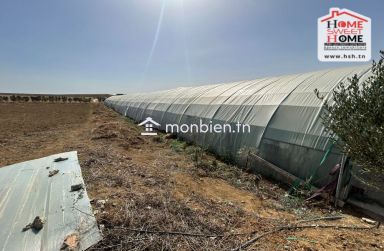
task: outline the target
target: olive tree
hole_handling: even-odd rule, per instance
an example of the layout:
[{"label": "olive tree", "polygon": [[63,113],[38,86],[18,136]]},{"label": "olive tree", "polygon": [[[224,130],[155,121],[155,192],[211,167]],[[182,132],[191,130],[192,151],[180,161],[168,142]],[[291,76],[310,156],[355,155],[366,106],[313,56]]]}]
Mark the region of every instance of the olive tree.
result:
[{"label": "olive tree", "polygon": [[[378,62],[374,61],[371,68],[373,74],[366,80],[361,82],[356,75],[349,79],[347,84],[341,82],[333,91],[332,100],[324,102],[324,111],[322,115],[323,124],[332,137],[338,144],[343,152],[347,154],[358,164],[369,170],[384,171],[384,61],[384,51],[380,51],[380,58]],[[317,90],[314,90],[319,99],[323,99]]]}]

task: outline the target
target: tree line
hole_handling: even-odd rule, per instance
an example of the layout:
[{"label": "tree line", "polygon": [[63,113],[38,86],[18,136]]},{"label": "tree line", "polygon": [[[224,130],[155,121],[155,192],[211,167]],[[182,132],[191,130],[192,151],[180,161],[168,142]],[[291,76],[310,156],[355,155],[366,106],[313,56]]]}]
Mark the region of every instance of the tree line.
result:
[{"label": "tree line", "polygon": [[102,102],[108,97],[102,96],[92,97],[80,96],[76,96],[54,95],[0,95],[0,102],[41,102],[62,103],[88,103],[97,101],[98,102]]}]

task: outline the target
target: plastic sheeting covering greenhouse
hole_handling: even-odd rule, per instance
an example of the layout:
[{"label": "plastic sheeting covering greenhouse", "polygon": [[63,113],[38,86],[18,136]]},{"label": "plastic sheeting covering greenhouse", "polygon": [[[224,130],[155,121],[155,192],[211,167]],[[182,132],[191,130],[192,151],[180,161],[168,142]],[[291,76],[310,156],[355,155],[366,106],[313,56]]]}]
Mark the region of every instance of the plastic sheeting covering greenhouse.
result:
[{"label": "plastic sheeting covering greenhouse", "polygon": [[200,118],[204,124],[230,124],[234,126],[237,122],[250,125],[250,133],[199,133],[179,134],[182,138],[192,141],[224,157],[228,156],[235,160],[242,149],[251,149],[259,156],[286,171],[302,179],[307,179],[310,175],[315,174],[314,182],[318,185],[324,184],[327,180],[329,170],[340,161],[341,155],[335,148],[323,164],[318,168],[325,151],[330,148],[331,143],[321,123],[320,117],[323,101],[314,95],[314,90],[318,89],[325,100],[329,100],[333,89],[341,82],[348,83],[347,78],[352,77],[355,73],[364,81],[371,73],[369,65],[335,69],[300,74],[263,78],[254,80],[194,87],[183,87],[163,91],[115,96],[108,98],[104,103],[118,112],[139,122],[149,117],[161,124],[160,129],[165,130],[165,124],[199,124]]}]

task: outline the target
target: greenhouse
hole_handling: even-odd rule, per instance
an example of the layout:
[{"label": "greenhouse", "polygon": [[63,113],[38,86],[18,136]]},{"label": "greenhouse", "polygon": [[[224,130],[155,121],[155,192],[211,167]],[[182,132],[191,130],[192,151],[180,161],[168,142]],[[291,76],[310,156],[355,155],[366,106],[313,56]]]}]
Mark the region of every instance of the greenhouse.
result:
[{"label": "greenhouse", "polygon": [[[107,99],[105,104],[123,115],[140,122],[149,117],[160,124],[160,130],[165,130],[166,124],[198,124],[200,120],[207,124],[229,124],[234,125],[239,122],[250,126],[250,133],[180,133],[180,137],[203,147],[223,157],[232,159],[242,166],[244,161],[240,156],[241,151],[251,152],[287,172],[303,180],[313,176],[313,182],[317,187],[328,183],[329,172],[336,164],[341,162],[342,155],[333,144],[321,123],[322,107],[324,100],[331,100],[332,90],[341,82],[348,83],[347,79],[355,74],[363,81],[371,75],[370,65],[359,66],[326,70],[300,74],[262,78],[254,80],[209,85],[194,87],[183,87],[161,91],[114,96]],[[258,172],[284,182],[271,171],[265,170],[258,170],[257,164],[250,167]],[[323,100],[319,99],[314,92],[315,88],[319,91],[319,95],[324,96]],[[327,151],[331,153],[323,160]],[[384,198],[373,198],[382,202]]]}]

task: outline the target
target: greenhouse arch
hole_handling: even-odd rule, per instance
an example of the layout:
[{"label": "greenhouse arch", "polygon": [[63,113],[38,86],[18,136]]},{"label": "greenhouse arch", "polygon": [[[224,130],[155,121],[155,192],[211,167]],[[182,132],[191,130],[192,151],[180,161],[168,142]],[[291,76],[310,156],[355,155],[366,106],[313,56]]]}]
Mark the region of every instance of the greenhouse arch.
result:
[{"label": "greenhouse arch", "polygon": [[[241,165],[242,160],[238,156],[239,151],[246,149],[254,152],[260,157],[298,178],[305,180],[314,174],[313,183],[318,186],[324,185],[328,181],[330,169],[340,161],[342,154],[335,148],[331,147],[332,143],[321,122],[320,116],[324,100],[331,100],[332,91],[341,82],[347,83],[349,78],[356,74],[363,81],[371,75],[370,65],[359,66],[318,71],[306,73],[264,78],[252,80],[192,87],[182,87],[169,90],[113,96],[106,100],[105,104],[121,114],[140,122],[149,117],[161,124],[160,129],[165,130],[165,124],[195,124],[201,119],[204,123],[223,124],[234,124],[238,122],[250,125],[251,133],[185,133],[178,135],[182,138],[208,149],[225,158],[229,157]],[[267,170],[259,170],[256,165],[252,167],[255,171],[279,180],[282,177],[276,177]],[[331,153],[321,166],[320,164],[325,152],[332,148]],[[377,201],[384,202],[383,193],[374,193]],[[316,88],[324,98],[323,102],[313,93]]]}]

